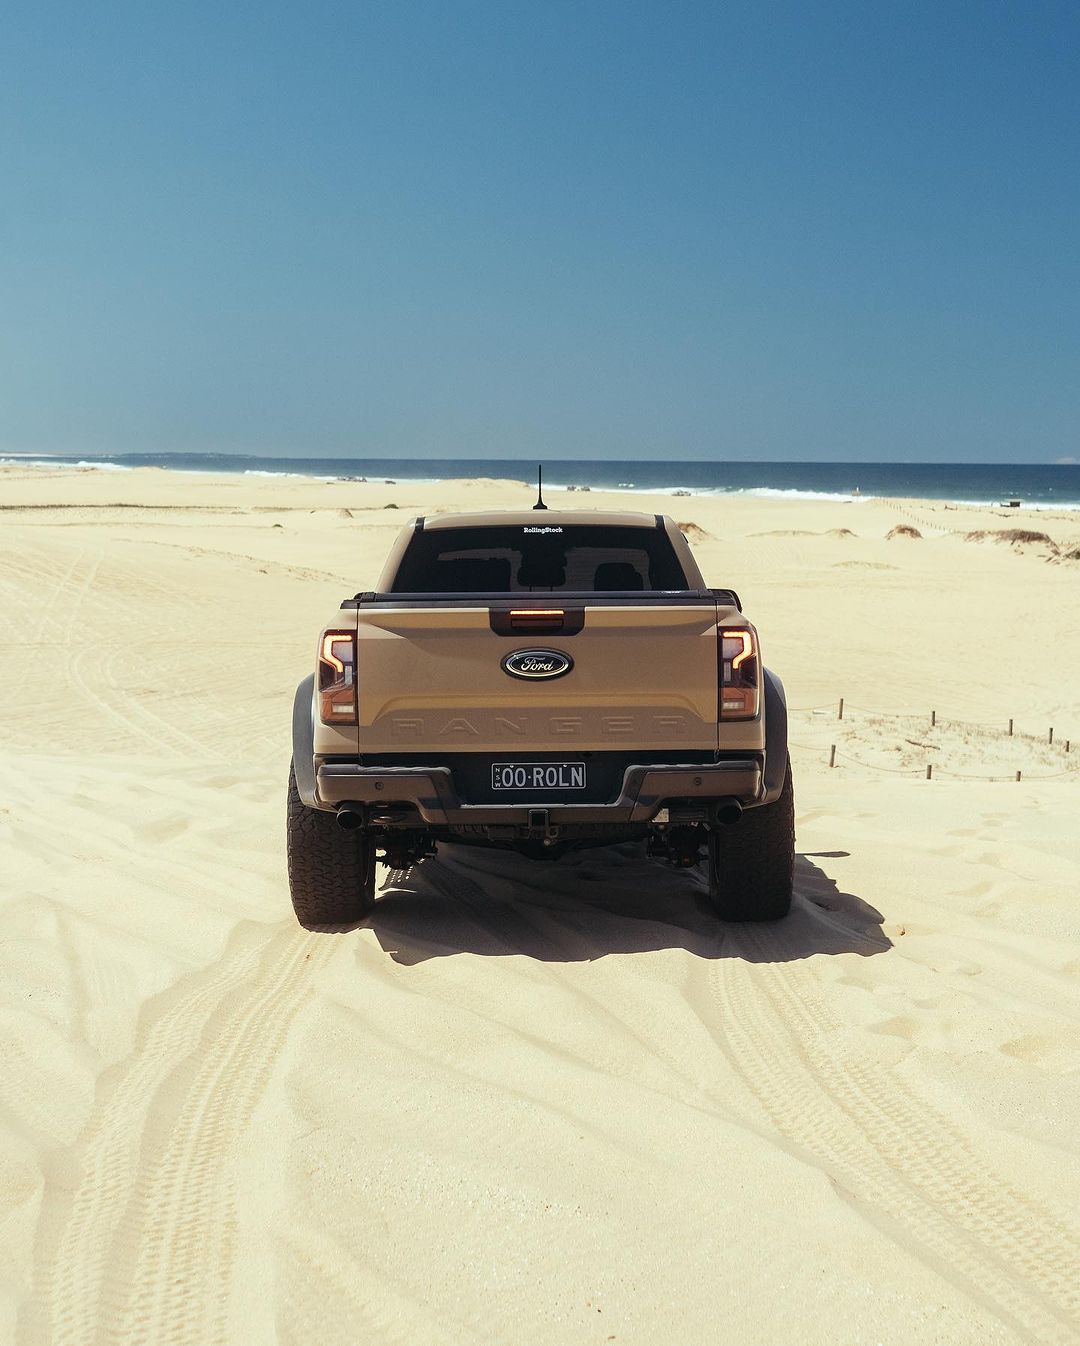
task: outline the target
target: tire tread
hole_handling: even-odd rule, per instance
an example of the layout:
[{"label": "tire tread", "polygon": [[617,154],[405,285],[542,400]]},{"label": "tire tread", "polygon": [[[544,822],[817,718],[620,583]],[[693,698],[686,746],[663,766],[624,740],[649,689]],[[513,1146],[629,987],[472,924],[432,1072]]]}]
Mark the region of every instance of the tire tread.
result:
[{"label": "tire tread", "polygon": [[726,921],[767,921],[781,919],[789,913],[792,901],[794,865],[794,806],[791,767],[789,757],[781,794],[773,803],[747,810],[736,824],[710,834],[709,861],[710,899],[718,915]]},{"label": "tire tread", "polygon": [[360,833],[342,830],[332,813],[305,806],[299,795],[294,766],[290,764],[287,807],[287,864],[291,899],[296,918],[305,929],[356,923],[369,913],[374,903],[374,854],[370,843]]}]

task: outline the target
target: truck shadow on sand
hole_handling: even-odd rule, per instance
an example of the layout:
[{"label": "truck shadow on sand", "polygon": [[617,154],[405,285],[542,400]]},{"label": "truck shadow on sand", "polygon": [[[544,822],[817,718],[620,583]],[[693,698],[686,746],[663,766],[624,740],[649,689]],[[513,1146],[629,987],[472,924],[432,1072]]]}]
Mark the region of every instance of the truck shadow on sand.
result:
[{"label": "truck shadow on sand", "polygon": [[443,845],[438,856],[404,871],[390,871],[367,921],[384,951],[398,963],[407,966],[462,953],[494,957],[518,955],[549,962],[591,961],[610,954],[682,949],[704,959],[737,958],[760,964],[847,953],[873,957],[893,947],[882,927],[883,915],[856,895],[844,891],[814,860],[843,860],[845,851],[797,855],[794,906],[788,919],[774,923],[751,925],[719,922],[709,907],[703,867],[683,872],[647,858],[641,845],[623,845],[578,853],[552,863],[533,862],[512,853]]}]

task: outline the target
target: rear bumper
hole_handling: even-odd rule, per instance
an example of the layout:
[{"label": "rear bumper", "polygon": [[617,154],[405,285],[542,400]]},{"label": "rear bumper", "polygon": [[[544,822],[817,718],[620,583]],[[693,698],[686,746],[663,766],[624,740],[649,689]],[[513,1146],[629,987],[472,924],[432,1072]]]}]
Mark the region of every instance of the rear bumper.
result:
[{"label": "rear bumper", "polygon": [[762,802],[764,793],[760,760],[749,757],[698,765],[631,765],[626,768],[619,797],[610,803],[546,804],[542,798],[505,805],[463,803],[454,786],[452,771],[447,767],[414,768],[373,767],[337,762],[320,764],[316,773],[318,803],[324,808],[335,809],[342,804],[411,804],[428,826],[497,825],[529,825],[531,812],[545,810],[549,824],[648,823],[669,800],[710,802],[736,800],[746,808]]}]

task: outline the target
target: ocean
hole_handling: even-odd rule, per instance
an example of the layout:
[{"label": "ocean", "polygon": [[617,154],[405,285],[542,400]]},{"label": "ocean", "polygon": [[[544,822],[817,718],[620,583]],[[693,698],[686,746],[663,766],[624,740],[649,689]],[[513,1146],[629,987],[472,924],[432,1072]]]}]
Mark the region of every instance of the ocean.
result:
[{"label": "ocean", "polygon": [[[676,461],[614,461],[550,459],[543,466],[546,486],[669,493],[682,492],[847,500],[864,497],[912,497],[984,505],[1019,500],[1026,509],[1080,509],[1080,463],[1068,465]],[[39,464],[61,468],[78,466],[117,470],[148,466],[183,472],[236,472],[266,475],[430,481],[478,477],[510,478],[535,483],[535,461],[498,459],[344,458],[169,453],[98,456],[9,454],[0,458],[0,463]]]}]

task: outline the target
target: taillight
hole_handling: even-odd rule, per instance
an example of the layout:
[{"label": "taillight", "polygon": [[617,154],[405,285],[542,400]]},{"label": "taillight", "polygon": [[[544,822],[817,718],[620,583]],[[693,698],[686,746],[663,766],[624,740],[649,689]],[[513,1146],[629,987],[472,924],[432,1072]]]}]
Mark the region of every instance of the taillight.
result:
[{"label": "taillight", "polygon": [[318,678],[320,717],[324,724],[355,724],[358,720],[356,686],[356,632],[329,630],[323,634],[319,653]]},{"label": "taillight", "polygon": [[720,628],[718,632],[720,679],[720,717],[726,720],[739,720],[756,718],[759,707],[759,662],[754,631],[748,628]]}]

